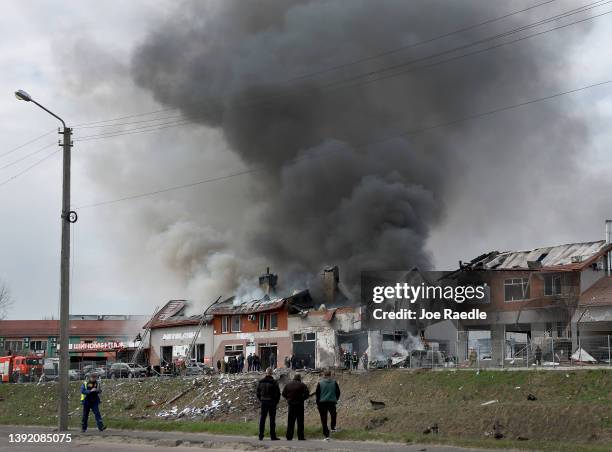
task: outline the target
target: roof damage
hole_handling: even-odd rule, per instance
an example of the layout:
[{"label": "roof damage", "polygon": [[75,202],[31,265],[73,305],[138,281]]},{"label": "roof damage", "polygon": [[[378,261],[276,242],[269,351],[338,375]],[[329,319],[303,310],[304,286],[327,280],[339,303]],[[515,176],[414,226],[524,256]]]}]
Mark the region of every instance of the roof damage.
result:
[{"label": "roof damage", "polygon": [[462,270],[508,270],[553,271],[570,271],[583,269],[605,254],[612,247],[604,240],[590,242],[574,243],[523,251],[507,251],[503,252],[493,251],[479,256],[467,263],[459,263]]}]

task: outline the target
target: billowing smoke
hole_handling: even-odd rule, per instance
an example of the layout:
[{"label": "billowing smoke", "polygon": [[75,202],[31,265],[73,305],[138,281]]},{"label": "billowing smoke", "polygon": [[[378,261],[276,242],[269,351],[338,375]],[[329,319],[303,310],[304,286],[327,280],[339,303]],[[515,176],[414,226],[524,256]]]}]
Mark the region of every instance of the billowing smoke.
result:
[{"label": "billowing smoke", "polygon": [[[329,88],[330,83],[446,49],[525,24],[552,13],[546,7],[509,18],[466,33],[312,77],[296,77],[435,36],[508,12],[511,4],[482,1],[428,1],[384,0],[246,1],[184,2],[165,23],[155,25],[133,56],[131,74],[138,85],[150,91],[161,104],[180,109],[184,115],[209,128],[218,129],[228,145],[252,172],[248,201],[251,207],[245,216],[244,233],[230,239],[204,225],[175,224],[158,233],[159,247],[173,244],[167,258],[177,270],[189,272],[206,292],[209,275],[223,275],[237,287],[240,276],[261,273],[264,261],[285,280],[306,282],[325,265],[338,264],[344,283],[354,288],[362,269],[428,268],[432,259],[424,247],[431,228],[444,217],[445,205],[459,199],[463,185],[478,183],[464,176],[480,177],[482,198],[473,199],[477,203],[512,189],[517,203],[552,173],[561,178],[571,166],[573,153],[585,142],[586,129],[568,113],[563,100],[537,105],[530,110],[400,137],[401,131],[421,128],[562,89],[558,77],[579,30],[566,30],[382,81]],[[546,128],[545,137],[517,142],[535,129]],[[474,232],[486,224],[487,218],[474,219]],[[526,4],[513,1],[514,11]]]}]

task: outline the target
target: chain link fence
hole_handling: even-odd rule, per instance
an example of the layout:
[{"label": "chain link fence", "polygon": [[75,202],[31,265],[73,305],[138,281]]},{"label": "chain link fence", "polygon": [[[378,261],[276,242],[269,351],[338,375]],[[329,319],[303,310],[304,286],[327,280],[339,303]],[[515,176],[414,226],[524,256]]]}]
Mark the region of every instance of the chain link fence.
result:
[{"label": "chain link fence", "polygon": [[545,334],[536,336],[532,336],[525,333],[507,333],[501,338],[494,338],[482,331],[458,331],[454,349],[450,347],[451,362],[455,363],[458,368],[547,368],[570,367],[612,367],[612,335],[581,335],[577,338],[555,337]]}]

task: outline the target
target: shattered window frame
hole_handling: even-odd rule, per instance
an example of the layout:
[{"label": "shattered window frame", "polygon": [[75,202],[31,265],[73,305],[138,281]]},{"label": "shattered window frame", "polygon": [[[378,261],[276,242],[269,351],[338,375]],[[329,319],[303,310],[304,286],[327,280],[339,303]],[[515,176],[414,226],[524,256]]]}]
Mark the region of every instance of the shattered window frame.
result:
[{"label": "shattered window frame", "polygon": [[509,278],[504,280],[504,302],[512,302],[523,301],[529,299],[529,278],[524,277],[520,278]]},{"label": "shattered window frame", "polygon": [[23,350],[23,340],[5,340],[4,345],[5,343],[4,349],[5,351],[20,352]]},{"label": "shattered window frame", "polygon": [[259,331],[265,331],[269,329],[268,327],[269,323],[267,319],[268,314],[266,313],[260,313],[258,317],[258,323]]},{"label": "shattered window frame", "polygon": [[223,315],[221,319],[221,333],[227,333],[230,331],[229,328],[229,317],[231,316]]},{"label": "shattered window frame", "polygon": [[561,295],[562,291],[562,276],[555,274],[548,274],[544,276],[544,296],[550,296]]},{"label": "shattered window frame", "polygon": [[274,312],[270,313],[269,325],[269,329],[272,330],[278,330],[278,314],[277,312]]},{"label": "shattered window frame", "polygon": [[235,316],[231,316],[231,332],[241,332],[241,316],[239,315],[233,315]]},{"label": "shattered window frame", "polygon": [[36,340],[30,342],[30,350],[39,351],[43,351],[47,350],[47,341],[43,340]]}]

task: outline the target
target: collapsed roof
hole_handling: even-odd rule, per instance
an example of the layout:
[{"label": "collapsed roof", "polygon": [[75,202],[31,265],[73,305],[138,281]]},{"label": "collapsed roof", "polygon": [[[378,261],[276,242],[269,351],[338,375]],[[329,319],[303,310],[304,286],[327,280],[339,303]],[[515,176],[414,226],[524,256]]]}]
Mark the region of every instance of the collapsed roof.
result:
[{"label": "collapsed roof", "polygon": [[527,270],[550,271],[567,271],[580,270],[588,266],[612,248],[605,240],[590,242],[574,243],[523,251],[507,251],[503,252],[493,251],[479,256],[467,263],[460,264],[463,270]]}]

